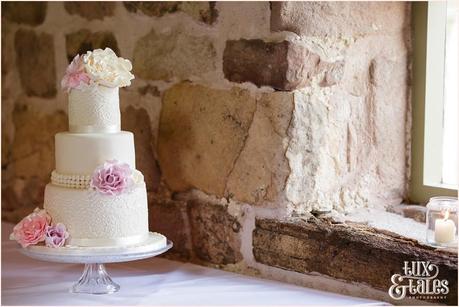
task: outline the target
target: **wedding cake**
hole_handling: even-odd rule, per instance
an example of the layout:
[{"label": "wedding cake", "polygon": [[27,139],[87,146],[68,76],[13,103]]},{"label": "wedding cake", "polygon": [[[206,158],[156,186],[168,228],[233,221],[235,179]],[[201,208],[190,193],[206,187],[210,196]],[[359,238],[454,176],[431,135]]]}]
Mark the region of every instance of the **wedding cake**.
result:
[{"label": "wedding cake", "polygon": [[[112,246],[121,247],[140,244],[149,238],[147,195],[143,174],[136,169],[133,133],[120,130],[119,87],[129,86],[134,77],[130,72],[132,68],[130,61],[117,56],[110,48],[89,51],[81,56],[77,55],[68,67],[61,86],[68,92],[68,107],[69,131],[55,134],[55,169],[52,173],[51,182],[45,188],[44,209],[37,209],[15,226],[11,237],[25,247],[43,242],[49,247],[77,246],[84,247],[95,247]],[[163,245],[167,240],[162,236]]]}]

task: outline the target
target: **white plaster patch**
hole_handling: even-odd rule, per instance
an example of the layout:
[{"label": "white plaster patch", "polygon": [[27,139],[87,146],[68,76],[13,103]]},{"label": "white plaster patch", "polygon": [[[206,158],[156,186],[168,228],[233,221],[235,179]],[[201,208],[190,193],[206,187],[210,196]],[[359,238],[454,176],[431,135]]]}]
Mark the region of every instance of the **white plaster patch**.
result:
[{"label": "white plaster patch", "polygon": [[346,220],[354,222],[364,223],[375,228],[393,232],[404,237],[414,239],[421,243],[426,243],[426,226],[424,223],[420,223],[410,218],[406,218],[397,214],[373,208],[361,208],[353,211],[342,217]]},{"label": "white plaster patch", "polygon": [[290,39],[303,44],[310,50],[315,53],[319,55],[322,61],[331,62],[339,61],[344,59],[346,52],[350,45],[354,43],[355,38],[350,36],[326,37],[302,37],[298,36]]}]

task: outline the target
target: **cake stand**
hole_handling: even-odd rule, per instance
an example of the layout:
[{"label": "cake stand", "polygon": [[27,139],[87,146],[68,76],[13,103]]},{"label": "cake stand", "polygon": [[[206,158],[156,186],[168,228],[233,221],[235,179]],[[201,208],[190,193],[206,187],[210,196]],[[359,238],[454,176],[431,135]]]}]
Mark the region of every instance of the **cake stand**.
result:
[{"label": "cake stand", "polygon": [[132,261],[153,257],[166,252],[174,245],[170,240],[164,241],[165,237],[160,234],[150,232],[147,240],[141,244],[131,246],[122,248],[116,247],[83,247],[67,246],[60,248],[51,248],[44,246],[30,246],[26,248],[20,248],[20,252],[27,256],[38,260],[65,263],[78,263],[85,264],[83,273],[78,281],[70,288],[70,292],[75,293],[98,294],[107,294],[116,292],[120,289],[119,285],[113,282],[106,270],[104,264]]}]

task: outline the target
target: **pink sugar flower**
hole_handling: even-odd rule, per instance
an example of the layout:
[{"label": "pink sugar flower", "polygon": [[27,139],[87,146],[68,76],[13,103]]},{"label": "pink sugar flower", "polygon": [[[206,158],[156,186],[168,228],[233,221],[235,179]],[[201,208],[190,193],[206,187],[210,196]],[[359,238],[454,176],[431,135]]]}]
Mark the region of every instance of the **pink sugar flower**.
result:
[{"label": "pink sugar flower", "polygon": [[90,187],[103,194],[110,195],[119,195],[128,190],[132,187],[134,183],[131,169],[129,165],[125,163],[121,163],[116,160],[112,160],[106,162],[95,170],[92,176],[90,183]]},{"label": "pink sugar flower", "polygon": [[46,212],[45,210],[41,210],[37,208],[30,214],[23,219],[13,228],[13,232],[9,238],[16,240],[22,247],[26,247],[30,245],[34,245],[45,240],[46,231],[51,220],[50,216]]},{"label": "pink sugar flower", "polygon": [[66,72],[61,82],[61,87],[65,90],[70,91],[71,89],[80,87],[82,84],[86,84],[86,85],[90,83],[90,78],[88,74],[84,71],[83,60],[79,55],[76,55],[69,66],[67,67]]},{"label": "pink sugar flower", "polygon": [[48,226],[47,229],[45,237],[45,243],[47,247],[50,247],[55,248],[64,246],[67,239],[68,239],[69,235],[64,224],[60,223],[57,224],[53,226]]}]

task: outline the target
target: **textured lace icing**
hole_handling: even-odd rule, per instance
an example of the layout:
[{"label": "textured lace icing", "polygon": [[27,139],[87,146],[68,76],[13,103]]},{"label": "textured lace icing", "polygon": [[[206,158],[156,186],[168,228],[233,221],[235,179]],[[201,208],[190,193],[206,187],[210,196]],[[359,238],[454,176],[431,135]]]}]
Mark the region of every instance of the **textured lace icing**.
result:
[{"label": "textured lace icing", "polygon": [[123,237],[143,234],[148,232],[148,222],[147,197],[145,185],[140,185],[129,193],[122,194],[117,196],[109,196],[101,194],[91,190],[82,190],[57,187],[51,185],[46,188],[45,194],[44,207],[54,220],[64,223],[72,237],[80,239],[109,238]]},{"label": "textured lace icing", "polygon": [[84,90],[72,90],[69,96],[69,126],[92,126],[96,127],[113,126],[120,126],[120,116],[119,103],[118,88],[107,88],[99,86],[91,86]]}]

